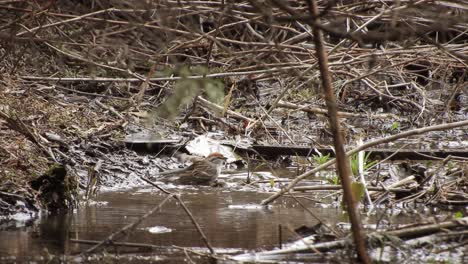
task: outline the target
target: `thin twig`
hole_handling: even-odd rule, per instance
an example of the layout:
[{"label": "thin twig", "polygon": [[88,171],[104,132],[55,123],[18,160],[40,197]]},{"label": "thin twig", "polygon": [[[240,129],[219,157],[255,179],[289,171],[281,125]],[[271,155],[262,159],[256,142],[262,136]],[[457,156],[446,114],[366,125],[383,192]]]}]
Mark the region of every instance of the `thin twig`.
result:
[{"label": "thin twig", "polygon": [[[456,122],[419,128],[410,130],[386,137],[368,142],[345,153],[348,157],[358,152],[377,145],[394,141],[401,138],[406,138],[414,135],[418,135],[426,133],[431,131],[446,130],[459,127],[468,126],[468,120]],[[261,202],[262,205],[266,205],[272,202],[288,191],[292,188],[298,183],[302,180],[310,176],[315,174],[317,172],[327,168],[335,163],[335,159],[333,159],[319,166],[314,169],[304,173],[298,176],[292,181],[283,189],[269,197]]]},{"label": "thin twig", "polygon": [[91,253],[101,247],[113,243],[113,241],[118,239],[132,230],[144,220],[156,212],[160,210],[161,210],[162,206],[172,197],[175,195],[173,194],[168,194],[165,199],[156,206],[152,208],[149,212],[145,214],[135,221],[125,226],[121,229],[115,232],[110,235],[105,239],[99,243],[88,249],[84,252],[80,254],[82,255]]},{"label": "thin twig", "polygon": [[186,206],[182,199],[180,198],[179,194],[173,194],[167,191],[151,181],[143,177],[139,177],[141,179],[165,193],[171,196],[177,200],[181,205],[184,210],[194,225],[202,238],[203,241],[209,250],[214,256],[215,252],[213,248],[210,244],[206,236],[198,223],[195,219],[190,211]]}]

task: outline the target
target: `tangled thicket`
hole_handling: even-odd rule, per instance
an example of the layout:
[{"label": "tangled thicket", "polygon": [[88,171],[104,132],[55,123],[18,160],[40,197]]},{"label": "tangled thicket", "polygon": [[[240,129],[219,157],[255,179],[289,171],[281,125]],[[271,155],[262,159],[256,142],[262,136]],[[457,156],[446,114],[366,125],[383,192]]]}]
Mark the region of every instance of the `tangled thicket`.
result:
[{"label": "tangled thicket", "polygon": [[[10,118],[10,123],[0,123],[2,144],[0,150],[3,180],[17,184],[16,171],[23,171],[25,177],[43,172],[55,150],[36,143],[44,143],[45,131],[56,133],[71,142],[83,138],[106,137],[122,128],[125,122],[110,124],[108,120],[143,106],[152,109],[172,94],[178,77],[196,75],[216,78],[223,83],[232,100],[231,108],[251,107],[250,114],[254,118],[259,103],[266,107],[275,107],[279,99],[299,104],[308,103],[323,105],[319,87],[319,76],[312,38],[308,1],[105,1],[69,1],[3,1],[0,5],[0,75],[0,111]],[[319,1],[321,24],[313,24],[323,30],[335,89],[343,110],[373,112],[376,108],[398,114],[404,113],[421,119],[423,124],[431,121],[435,113],[446,114],[462,109],[467,78],[468,48],[468,15],[462,1]],[[102,98],[110,107],[103,110],[100,101],[90,106],[81,103],[88,96]],[[74,93],[84,97],[62,102],[63,93]],[[31,129],[15,130],[12,126],[22,123]],[[63,159],[63,155],[55,153],[55,159]],[[27,189],[21,193],[30,195]]]}]

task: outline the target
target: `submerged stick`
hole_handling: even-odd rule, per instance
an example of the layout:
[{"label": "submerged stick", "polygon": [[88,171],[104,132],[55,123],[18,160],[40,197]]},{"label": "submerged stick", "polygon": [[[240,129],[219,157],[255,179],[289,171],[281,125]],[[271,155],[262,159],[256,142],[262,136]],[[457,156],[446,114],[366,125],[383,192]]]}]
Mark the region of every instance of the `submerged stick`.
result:
[{"label": "submerged stick", "polygon": [[182,199],[180,198],[179,194],[173,194],[167,191],[151,181],[143,177],[139,177],[141,179],[165,193],[170,195],[179,202],[186,213],[196,228],[206,246],[209,250],[211,254],[215,254],[215,252],[209,241],[198,223],[193,216],[193,215],[190,211],[186,206]]},{"label": "submerged stick", "polygon": [[[251,261],[268,260],[269,257],[284,254],[290,254],[300,252],[307,250],[312,246],[316,249],[322,252],[330,250],[344,247],[351,242],[349,239],[342,239],[333,241],[316,243],[306,243],[311,239],[305,236],[302,240],[295,242],[290,246],[286,248],[260,252],[253,254],[249,253],[237,255],[232,257],[233,259],[243,261]],[[405,228],[398,230],[371,233],[368,237],[375,237],[394,236],[402,239],[414,237],[424,237],[430,235],[449,229],[451,229],[468,225],[468,217],[434,224],[421,225],[414,227]],[[462,236],[462,232],[455,233]]]},{"label": "submerged stick", "polygon": [[[157,249],[167,249],[168,247],[159,246],[151,244],[142,243],[124,242],[113,242],[112,245],[115,246],[127,247],[138,248]],[[74,239],[73,239],[68,240],[73,243],[84,244],[95,245],[101,243],[101,241],[95,240]]]},{"label": "submerged stick", "polygon": [[121,229],[116,232],[113,233],[104,240],[92,247],[87,250],[83,253],[80,254],[82,255],[91,253],[97,249],[105,245],[112,244],[114,239],[120,239],[119,235],[124,235],[128,231],[134,228],[144,220],[151,215],[156,212],[160,210],[162,207],[174,194],[168,194],[164,200],[152,209],[147,213],[132,223],[129,224],[125,226]]},{"label": "submerged stick", "polygon": [[182,207],[196,228],[202,238],[203,241],[209,250],[211,254],[215,254],[215,252],[213,248],[210,244],[209,241],[206,236],[202,230],[200,226],[193,216],[193,215],[190,211],[186,206],[185,204],[178,194],[173,196],[177,201],[179,201]]}]

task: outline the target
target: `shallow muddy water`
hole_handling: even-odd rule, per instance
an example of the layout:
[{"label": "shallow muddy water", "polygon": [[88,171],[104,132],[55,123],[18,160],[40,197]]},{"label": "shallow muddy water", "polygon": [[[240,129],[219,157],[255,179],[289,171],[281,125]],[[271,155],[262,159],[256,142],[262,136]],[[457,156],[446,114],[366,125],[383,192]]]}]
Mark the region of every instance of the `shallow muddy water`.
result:
[{"label": "shallow muddy water", "polygon": [[[74,212],[66,215],[44,216],[37,220],[26,223],[21,227],[10,227],[0,231],[0,256],[6,256],[22,258],[36,257],[44,254],[46,247],[48,252],[55,255],[79,253],[90,246],[70,242],[70,239],[93,240],[101,240],[124,226],[136,220],[164,199],[166,195],[149,187],[117,192],[103,192],[97,198],[98,203],[82,207]],[[181,190],[181,196],[206,234],[209,241],[217,251],[239,252],[262,248],[271,248],[278,245],[278,225],[283,224],[283,240],[293,237],[287,229],[287,225],[293,229],[305,224],[312,225],[318,223],[305,211],[299,207],[280,202],[267,208],[254,205],[268,196],[252,192],[215,190],[208,188]],[[175,200],[170,200],[162,209],[141,223],[134,232],[122,241],[153,244],[159,246],[173,246],[203,248],[204,244],[191,221]],[[327,219],[330,223],[343,222],[345,218],[340,209],[326,209],[316,208],[313,212],[323,219]],[[162,233],[150,233],[150,227],[157,231]]]},{"label": "shallow muddy water", "polygon": [[[74,212],[65,215],[43,216],[33,221],[16,222],[14,227],[3,225],[0,230],[0,262],[12,262],[20,260],[35,260],[48,254],[59,255],[76,255],[91,246],[73,242],[70,240],[102,240],[126,225],[135,221],[162,201],[167,196],[152,187],[130,189],[123,191],[101,192],[94,203],[82,206]],[[228,190],[224,188],[213,189],[209,187],[191,188],[173,188],[169,191],[179,193],[203,230],[212,246],[220,253],[242,253],[250,250],[269,249],[279,246],[279,224],[282,226],[282,241],[298,237],[290,231],[303,225],[311,226],[318,222],[311,215],[292,200],[287,198],[280,199],[270,207],[261,207],[257,204],[269,195],[251,191]],[[118,241],[151,244],[162,248],[151,252],[143,252],[138,248],[123,247],[119,248],[109,247],[108,252],[130,253],[134,256],[147,256],[152,261],[179,263],[186,259],[186,255],[180,250],[174,250],[174,246],[206,251],[205,246],[193,224],[177,201],[172,199],[162,207],[161,211],[154,214],[145,220],[127,237]],[[332,207],[325,208],[316,204],[308,203],[309,209],[331,226],[348,221],[344,213],[340,208]],[[402,215],[392,223],[406,223],[414,221],[414,216]],[[367,219],[368,224],[374,223],[378,216]]]}]

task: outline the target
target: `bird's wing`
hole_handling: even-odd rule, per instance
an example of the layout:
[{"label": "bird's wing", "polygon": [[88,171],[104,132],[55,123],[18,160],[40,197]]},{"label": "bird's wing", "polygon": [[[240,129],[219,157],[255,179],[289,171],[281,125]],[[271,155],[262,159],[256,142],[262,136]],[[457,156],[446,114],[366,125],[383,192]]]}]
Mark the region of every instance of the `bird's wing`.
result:
[{"label": "bird's wing", "polygon": [[155,176],[162,176],[164,177],[170,175],[176,175],[191,169],[193,169],[194,164],[193,166],[193,164],[188,167],[179,169],[169,170],[157,173]]}]

